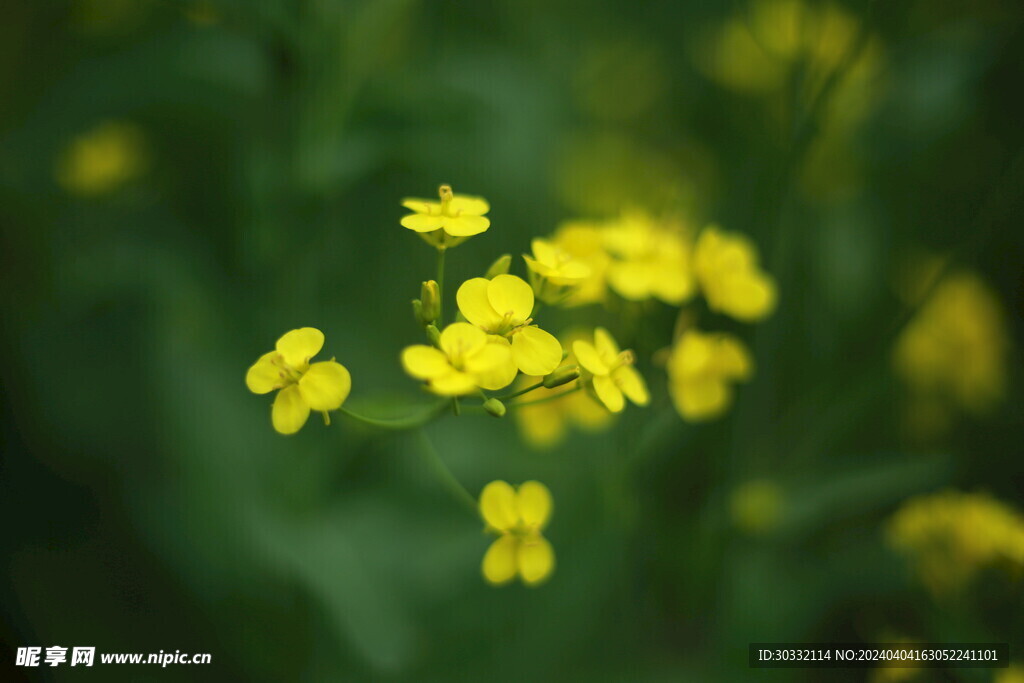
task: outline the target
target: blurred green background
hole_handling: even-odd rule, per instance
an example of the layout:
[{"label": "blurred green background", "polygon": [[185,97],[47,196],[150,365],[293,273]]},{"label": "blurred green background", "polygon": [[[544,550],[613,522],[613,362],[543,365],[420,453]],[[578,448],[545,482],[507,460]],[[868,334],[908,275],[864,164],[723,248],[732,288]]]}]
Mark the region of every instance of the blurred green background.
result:
[{"label": "blurred green background", "polygon": [[[203,2],[12,0],[0,25],[0,181],[2,348],[3,678],[130,680],[587,680],[606,681],[879,680],[869,671],[749,670],[746,647],[752,641],[1005,641],[1024,661],[1024,601],[1019,566],[993,569],[953,596],[934,595],[886,540],[886,521],[908,498],[949,488],[987,492],[1018,513],[1024,505],[1021,363],[1024,259],[1021,85],[1024,81],[1024,10],[1011,0],[855,2],[665,2],[228,0]],[[751,235],[780,286],[779,310],[756,327],[711,318],[707,326],[734,331],[752,347],[759,371],[727,416],[707,424],[685,424],[672,410],[655,352],[671,343],[675,310],[651,303],[643,336],[632,338],[655,398],[647,409],[631,408],[607,435],[576,434],[554,451],[534,451],[519,438],[513,419],[450,418],[429,430],[445,461],[474,494],[491,479],[545,481],[557,508],[549,532],[560,566],[545,586],[490,588],[478,575],[487,540],[419,460],[413,436],[367,432],[338,417],[329,429],[314,420],[296,437],[281,438],[269,428],[267,400],[245,391],[244,370],[287,329],[314,324],[353,374],[353,406],[421,398],[396,361],[402,346],[420,341],[408,304],[434,269],[434,253],[398,224],[402,196],[430,196],[441,182],[490,199],[492,229],[449,254],[449,286],[481,272],[500,253],[519,254],[565,219],[609,217],[628,207],[682,214]],[[919,306],[905,281],[923,255],[939,254],[983,280],[1001,321],[1005,350],[993,351],[1004,386],[983,410],[914,410],[911,394],[891,369],[891,348]],[[91,645],[104,652],[212,652],[212,667],[14,669],[14,648]],[[990,681],[990,671],[922,674],[918,680]],[[607,311],[594,306],[559,320],[607,324]]]}]

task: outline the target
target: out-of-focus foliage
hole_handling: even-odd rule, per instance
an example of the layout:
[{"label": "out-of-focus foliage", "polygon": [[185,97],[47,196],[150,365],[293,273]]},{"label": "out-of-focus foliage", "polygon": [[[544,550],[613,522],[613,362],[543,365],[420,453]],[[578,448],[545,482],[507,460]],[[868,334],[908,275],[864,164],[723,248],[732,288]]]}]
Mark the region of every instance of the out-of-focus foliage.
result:
[{"label": "out-of-focus foliage", "polygon": [[[744,0],[733,2],[310,0],[13,0],[0,23],[0,285],[3,410],[0,500],[4,517],[4,646],[88,645],[107,652],[210,651],[215,664],[187,670],[193,680],[822,680],[812,671],[747,669],[750,641],[1009,641],[1016,659],[1024,646],[1018,528],[1024,505],[1024,397],[1021,372],[1024,155],[1019,86],[1024,80],[1024,11],[1010,0],[871,2]],[[608,325],[645,380],[650,404],[594,420],[590,403],[501,418],[471,414],[427,428],[442,458],[475,495],[491,481],[544,482],[556,506],[544,531],[558,562],[541,586],[490,587],[479,575],[492,538],[452,500],[421,458],[418,437],[314,420],[288,439],[272,433],[269,400],[247,393],[245,371],[286,330],[316,325],[352,376],[346,407],[400,413],[429,403],[400,365],[402,348],[423,342],[408,304],[435,273],[435,254],[402,221],[405,196],[429,196],[442,183],[488,199],[487,226],[449,255],[444,307],[454,315],[456,287],[509,253],[514,275],[529,277],[519,254],[550,262],[531,242],[541,237],[590,270],[581,288],[537,318],[551,332]],[[699,272],[696,246],[709,224],[746,238],[713,274]],[[1003,672],[972,671],[952,680],[1010,682],[1021,663]],[[831,680],[882,680],[895,671],[836,671]],[[699,340],[706,363],[679,362],[679,348]],[[683,421],[680,396],[712,420]]]}]

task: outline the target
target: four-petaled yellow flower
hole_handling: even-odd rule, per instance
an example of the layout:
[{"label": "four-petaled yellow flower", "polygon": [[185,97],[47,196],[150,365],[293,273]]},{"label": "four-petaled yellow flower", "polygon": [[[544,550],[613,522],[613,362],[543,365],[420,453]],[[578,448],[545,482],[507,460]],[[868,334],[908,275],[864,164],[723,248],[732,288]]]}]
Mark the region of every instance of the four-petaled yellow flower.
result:
[{"label": "four-petaled yellow flower", "polygon": [[713,418],[723,413],[729,406],[732,400],[732,382],[748,380],[753,370],[753,363],[746,349],[738,339],[723,333],[706,334],[695,330],[687,330],[681,337],[672,350],[667,364],[670,394],[677,410],[684,419],[696,421]]},{"label": "four-petaled yellow flower", "polygon": [[633,212],[605,228],[603,238],[605,247],[614,257],[609,266],[607,275],[609,286],[624,298],[633,301],[642,301],[653,297],[672,305],[680,304],[692,296],[695,289],[690,263],[690,249],[682,228],[657,223],[647,215]]},{"label": "four-petaled yellow flower", "polygon": [[490,220],[484,216],[489,210],[489,204],[484,198],[453,194],[452,189],[449,185],[441,185],[439,189],[440,202],[408,197],[401,202],[403,206],[416,212],[405,216],[401,219],[401,225],[420,234],[430,243],[440,248],[455,246],[471,236],[485,232],[490,227]]},{"label": "four-petaled yellow flower", "polygon": [[507,483],[499,480],[489,483],[480,494],[480,512],[490,531],[501,535],[487,550],[482,563],[482,572],[485,579],[495,585],[507,583],[518,575],[525,584],[532,586],[540,583],[550,576],[555,566],[554,550],[541,533],[551,516],[553,506],[551,494],[543,484],[531,480],[520,485],[517,490]]},{"label": "four-petaled yellow flower", "polygon": [[593,345],[583,340],[573,341],[573,351],[582,369],[586,371],[583,379],[589,378],[596,397],[612,412],[621,412],[625,405],[624,395],[637,405],[644,406],[649,402],[649,396],[644,379],[633,366],[635,357],[632,351],[621,351],[613,337],[603,328],[595,328]]},{"label": "four-petaled yellow flower", "polygon": [[282,434],[292,434],[300,430],[307,420],[311,410],[322,411],[326,423],[328,419],[327,412],[338,409],[349,395],[351,387],[350,371],[333,359],[310,364],[310,359],[322,349],[325,335],[317,328],[305,327],[287,332],[277,342],[274,350],[263,355],[249,369],[246,376],[247,387],[256,394],[265,394],[279,389],[272,408],[272,423],[275,430]]},{"label": "four-petaled yellow flower", "polygon": [[533,290],[523,279],[512,275],[502,274],[491,279],[475,278],[468,280],[461,285],[456,296],[459,309],[465,318],[488,334],[511,342],[512,360],[510,381],[514,378],[515,368],[529,375],[544,376],[556,369],[562,359],[562,346],[554,336],[532,324],[531,316],[535,302]]},{"label": "four-petaled yellow flower", "polygon": [[554,243],[541,239],[534,239],[531,244],[533,255],[524,254],[523,257],[530,271],[530,282],[538,298],[549,305],[564,302],[591,274],[591,269],[587,264],[574,258],[571,254]]},{"label": "four-petaled yellow flower", "polygon": [[758,266],[758,250],[745,236],[722,231],[716,226],[709,226],[700,233],[694,252],[693,266],[698,282],[711,309],[731,316],[742,321],[751,322],[765,318],[773,312],[776,301],[776,288],[774,280]]},{"label": "four-petaled yellow flower", "polygon": [[448,326],[441,332],[439,340],[440,349],[425,345],[416,345],[405,348],[402,354],[402,362],[405,369],[411,376],[426,381],[428,388],[437,395],[458,396],[475,392],[478,387],[490,390],[501,389],[511,383],[516,373],[512,360],[512,352],[506,340],[490,338],[484,331],[468,323],[457,322]]}]

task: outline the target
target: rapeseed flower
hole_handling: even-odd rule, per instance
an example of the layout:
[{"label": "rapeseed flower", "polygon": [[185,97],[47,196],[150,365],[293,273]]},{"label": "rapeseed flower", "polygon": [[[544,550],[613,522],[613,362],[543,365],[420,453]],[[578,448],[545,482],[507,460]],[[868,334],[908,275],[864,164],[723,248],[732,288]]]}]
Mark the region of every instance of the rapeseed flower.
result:
[{"label": "rapeseed flower", "polygon": [[607,278],[610,287],[623,298],[633,301],[640,301],[655,298],[672,305],[678,305],[694,295],[695,287],[690,261],[690,248],[685,233],[680,227],[659,223],[643,213],[630,213],[605,228],[602,237],[605,248],[613,257],[608,267]]},{"label": "rapeseed flower", "polygon": [[489,483],[482,491],[479,503],[480,511],[489,531],[499,535],[486,552],[482,564],[483,577],[491,584],[500,585],[509,582],[518,575],[525,584],[532,586],[540,583],[550,576],[555,566],[554,550],[542,534],[553,510],[552,496],[546,486],[536,481],[525,482],[516,489],[501,480]]},{"label": "rapeseed flower", "polygon": [[124,122],[106,122],[75,138],[58,159],[56,170],[56,180],[68,192],[83,196],[94,196],[108,193],[117,189],[142,174],[146,166],[146,155],[144,137],[138,126]]},{"label": "rapeseed flower", "polygon": [[246,374],[246,385],[255,394],[265,394],[279,389],[272,408],[272,423],[275,430],[282,434],[292,434],[300,430],[307,420],[311,410],[321,411],[328,422],[328,412],[340,408],[351,391],[351,379],[349,371],[334,359],[310,364],[310,360],[323,348],[324,334],[316,328],[304,327],[287,332],[277,342],[274,350],[262,355]]},{"label": "rapeseed flower", "polygon": [[605,249],[603,243],[603,226],[595,223],[572,221],[560,225],[552,236],[550,241],[556,248],[569,255],[575,260],[586,265],[589,270],[589,275],[576,285],[562,304],[568,306],[573,306],[604,302],[607,294],[607,272],[612,258]]},{"label": "rapeseed flower", "polygon": [[614,413],[621,412],[625,405],[625,396],[636,405],[643,406],[649,402],[649,396],[644,379],[634,367],[635,357],[632,351],[621,351],[613,337],[603,328],[599,327],[594,330],[594,343],[579,339],[573,342],[573,351],[581,367],[586,373],[583,377],[592,388],[595,395],[607,409]]},{"label": "rapeseed flower", "polygon": [[474,393],[479,388],[495,390],[505,387],[514,379],[516,372],[512,360],[512,352],[507,340],[490,338],[480,329],[468,323],[457,322],[448,326],[440,333],[438,344],[440,348],[424,345],[407,346],[402,353],[402,363],[407,373],[416,378],[425,381],[429,390],[439,395],[456,396]]},{"label": "rapeseed flower", "polygon": [[773,312],[776,302],[776,288],[774,280],[759,268],[757,248],[743,235],[723,231],[716,226],[709,226],[702,231],[695,246],[693,262],[694,272],[710,308],[742,321],[751,322],[765,318]]},{"label": "rapeseed flower", "polygon": [[533,290],[523,279],[512,275],[502,274],[491,279],[475,278],[468,280],[461,285],[456,296],[459,310],[468,321],[488,334],[511,343],[512,361],[510,365],[514,374],[516,368],[526,374],[544,376],[556,369],[562,359],[562,347],[554,336],[531,323],[535,300]]},{"label": "rapeseed flower", "polygon": [[415,212],[401,218],[401,225],[420,234],[428,242],[439,248],[445,248],[455,246],[471,236],[485,232],[490,227],[490,220],[484,216],[489,210],[489,203],[483,198],[454,194],[450,185],[441,185],[439,189],[439,201],[414,198],[407,198],[402,201],[403,206]]},{"label": "rapeseed flower", "polygon": [[537,297],[546,304],[556,304],[565,301],[591,274],[590,267],[553,242],[535,238],[531,244],[533,255],[522,255],[529,270],[530,282]]},{"label": "rapeseed flower", "polygon": [[738,339],[723,333],[704,333],[692,329],[685,331],[670,352],[667,367],[669,378],[669,391],[678,413],[685,419],[695,421],[711,419],[725,413],[732,401],[732,383],[749,379],[753,369],[753,363],[747,351]]}]

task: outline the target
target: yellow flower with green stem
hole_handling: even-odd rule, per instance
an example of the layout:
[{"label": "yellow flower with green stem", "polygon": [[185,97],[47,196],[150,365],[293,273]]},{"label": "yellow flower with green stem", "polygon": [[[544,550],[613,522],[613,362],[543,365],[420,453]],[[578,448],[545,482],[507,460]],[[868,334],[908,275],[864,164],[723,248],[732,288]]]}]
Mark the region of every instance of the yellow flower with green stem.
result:
[{"label": "yellow flower with green stem", "polygon": [[535,303],[533,290],[523,279],[512,275],[502,274],[491,279],[475,277],[463,283],[457,292],[456,298],[460,312],[468,321],[496,339],[510,344],[512,357],[510,382],[514,377],[515,368],[529,375],[544,376],[556,369],[562,360],[562,348],[556,337],[533,324],[532,315]]},{"label": "yellow flower with green stem", "polygon": [[571,254],[553,242],[537,238],[531,242],[532,255],[524,254],[523,257],[529,270],[530,283],[541,302],[554,305],[565,301],[591,274],[591,269],[587,264],[575,258]]},{"label": "yellow flower with green stem", "polygon": [[246,375],[246,385],[253,393],[264,394],[278,390],[272,409],[272,423],[275,430],[282,434],[292,434],[300,430],[307,420],[312,409],[323,413],[325,423],[329,423],[328,413],[341,407],[351,390],[351,377],[347,369],[333,359],[310,364],[310,360],[323,348],[324,334],[316,328],[304,327],[287,332],[277,342],[274,350],[263,355],[249,369]]},{"label": "yellow flower with green stem", "polygon": [[644,379],[634,367],[635,356],[631,350],[621,351],[613,337],[603,328],[595,328],[593,345],[585,340],[573,341],[573,351],[582,369],[586,371],[582,379],[591,386],[597,398],[612,412],[616,413],[624,410],[626,397],[637,406],[645,406],[649,401],[649,396]]},{"label": "yellow flower with green stem", "polygon": [[753,363],[746,349],[738,339],[723,333],[703,333],[693,329],[685,331],[671,351],[667,365],[670,394],[678,413],[685,419],[695,421],[711,419],[724,413],[731,403],[733,394],[732,383],[749,379],[753,371]]},{"label": "yellow flower with green stem", "polygon": [[740,321],[751,322],[763,319],[773,313],[776,303],[776,286],[772,277],[760,269],[757,247],[744,236],[723,231],[713,224],[704,229],[699,236],[694,251],[693,266],[696,277],[710,309],[730,316]]},{"label": "yellow flower with green stem", "polygon": [[515,489],[505,481],[490,482],[482,491],[479,504],[480,513],[487,525],[487,531],[499,535],[485,553],[482,564],[482,572],[485,579],[493,585],[505,584],[519,576],[526,585],[533,586],[542,582],[550,576],[555,566],[554,550],[541,533],[552,515],[553,504],[551,494],[543,484],[535,481],[525,482]]},{"label": "yellow flower with green stem", "polygon": [[407,373],[416,378],[425,381],[428,389],[434,393],[446,396],[458,396],[476,393],[479,388],[494,390],[503,388],[513,381],[516,374],[509,345],[503,340],[493,340],[483,331],[469,323],[457,322],[448,326],[439,334],[438,347],[419,345],[406,347],[402,353],[402,363]]},{"label": "yellow flower with green stem", "polygon": [[483,198],[454,194],[450,185],[441,185],[439,189],[439,201],[415,198],[405,198],[401,204],[414,212],[401,218],[401,225],[420,234],[426,241],[440,248],[455,246],[469,237],[485,232],[490,227],[490,220],[484,216],[490,209],[488,202]]}]

